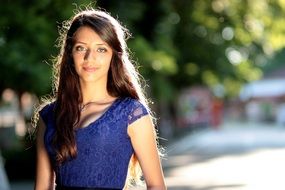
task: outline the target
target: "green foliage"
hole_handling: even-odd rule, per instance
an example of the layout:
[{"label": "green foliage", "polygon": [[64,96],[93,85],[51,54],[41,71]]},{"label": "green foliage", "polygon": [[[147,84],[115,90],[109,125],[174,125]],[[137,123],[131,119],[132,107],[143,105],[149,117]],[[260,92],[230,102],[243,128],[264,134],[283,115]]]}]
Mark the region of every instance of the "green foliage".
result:
[{"label": "green foliage", "polygon": [[[183,87],[196,84],[204,84],[212,88],[220,84],[225,88],[226,96],[234,96],[238,91],[242,83],[258,79],[263,76],[262,71],[269,58],[285,46],[285,2],[280,0],[199,0],[160,0],[156,1],[148,0],[119,1],[115,0],[98,0],[96,5],[110,12],[114,17],[118,17],[134,36],[128,43],[135,59],[140,65],[139,70],[151,84],[151,93],[155,96],[170,100],[174,97],[174,91]],[[51,63],[50,58],[59,51],[54,46],[58,35],[57,29],[61,22],[71,16],[75,7],[69,0],[46,0],[38,1],[32,0],[28,2],[3,0],[0,7],[0,64],[1,68],[0,75],[0,91],[8,87],[21,91],[31,91],[40,95],[50,91],[51,81],[51,67],[46,63]],[[76,1],[77,5],[87,5],[91,1]],[[271,59],[270,63],[275,63]]]},{"label": "green foliage", "polygon": [[12,88],[20,93],[28,91],[41,95],[49,92],[51,88],[51,67],[48,63],[52,64],[50,60],[57,52],[55,44],[58,34],[58,23],[70,17],[75,6],[71,4],[68,0],[62,1],[50,0],[37,1],[33,0],[25,2],[21,1],[13,1],[5,0],[1,2],[0,10],[1,14],[0,21],[0,64],[1,68],[0,73],[0,92],[7,88]]},{"label": "green foliage", "polygon": [[[218,84],[224,85],[228,96],[236,95],[242,83],[262,78],[262,73],[263,65],[267,62],[267,58],[272,56],[275,51],[284,47],[285,43],[284,37],[285,32],[284,7],[284,1],[255,0],[251,1],[243,0],[213,0],[201,1],[197,0],[191,1],[182,0],[174,4],[181,18],[181,21],[176,30],[176,46],[181,52],[181,58],[178,63],[180,68],[184,68],[185,74],[179,76],[179,83],[183,86],[200,82],[212,87]],[[190,77],[192,80],[185,80],[185,75]]]}]

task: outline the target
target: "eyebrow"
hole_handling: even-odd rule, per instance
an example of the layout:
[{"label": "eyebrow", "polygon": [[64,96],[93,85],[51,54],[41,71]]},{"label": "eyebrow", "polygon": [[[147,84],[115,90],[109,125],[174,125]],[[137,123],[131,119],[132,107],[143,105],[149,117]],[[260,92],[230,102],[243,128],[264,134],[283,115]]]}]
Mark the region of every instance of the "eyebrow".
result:
[{"label": "eyebrow", "polygon": [[[75,40],[75,43],[79,43],[87,45],[86,44],[88,43],[84,42]],[[108,45],[105,43],[98,43],[95,45]]]}]

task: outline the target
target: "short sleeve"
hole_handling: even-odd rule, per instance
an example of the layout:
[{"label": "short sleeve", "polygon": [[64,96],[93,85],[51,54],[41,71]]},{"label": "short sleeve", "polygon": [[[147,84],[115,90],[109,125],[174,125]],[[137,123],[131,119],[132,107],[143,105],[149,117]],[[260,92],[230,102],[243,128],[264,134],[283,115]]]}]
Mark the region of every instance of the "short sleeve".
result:
[{"label": "short sleeve", "polygon": [[128,116],[128,122],[129,126],[131,124],[142,117],[150,113],[148,111],[146,108],[142,103],[137,100],[133,100],[130,107],[131,107],[130,110],[131,110]]},{"label": "short sleeve", "polygon": [[43,120],[46,125],[50,119],[51,119],[53,111],[54,105],[54,103],[50,103],[52,104],[49,104],[43,107],[39,112],[39,114]]}]

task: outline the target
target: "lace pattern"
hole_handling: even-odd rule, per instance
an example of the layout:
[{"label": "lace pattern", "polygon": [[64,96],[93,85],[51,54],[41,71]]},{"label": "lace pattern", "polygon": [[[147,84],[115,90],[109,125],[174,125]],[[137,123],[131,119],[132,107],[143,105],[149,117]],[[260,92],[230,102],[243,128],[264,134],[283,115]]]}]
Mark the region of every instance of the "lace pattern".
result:
[{"label": "lace pattern", "polygon": [[[71,187],[107,188],[114,188],[123,189],[128,171],[128,165],[131,157],[134,151],[129,137],[127,133],[127,127],[134,122],[143,116],[148,114],[148,112],[144,105],[137,100],[130,98],[121,98],[116,101],[110,107],[100,118],[93,122],[88,126],[75,131],[78,154],[76,158],[68,161],[64,163],[60,166],[54,169],[56,173],[56,181],[59,185]],[[55,159],[55,152],[51,146],[51,142],[55,129],[53,111],[54,103],[43,108],[40,112],[40,114],[46,126],[45,139],[45,146],[52,161]]]}]

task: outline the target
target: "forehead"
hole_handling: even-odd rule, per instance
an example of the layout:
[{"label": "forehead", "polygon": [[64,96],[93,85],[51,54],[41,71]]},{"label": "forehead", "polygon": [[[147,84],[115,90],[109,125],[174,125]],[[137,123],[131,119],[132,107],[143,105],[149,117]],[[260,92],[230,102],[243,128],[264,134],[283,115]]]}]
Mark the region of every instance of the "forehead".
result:
[{"label": "forehead", "polygon": [[81,26],[83,27],[79,27],[75,33],[74,32],[73,38],[75,41],[90,42],[99,42],[103,43],[104,42],[96,32],[90,27],[86,26]]}]

